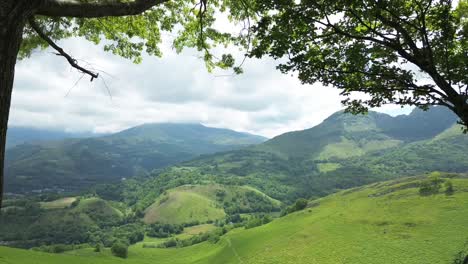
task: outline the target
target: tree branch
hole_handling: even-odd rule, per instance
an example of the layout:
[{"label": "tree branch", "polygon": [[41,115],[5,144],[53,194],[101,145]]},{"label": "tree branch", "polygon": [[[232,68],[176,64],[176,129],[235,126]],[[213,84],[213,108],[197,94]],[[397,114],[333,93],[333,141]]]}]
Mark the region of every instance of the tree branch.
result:
[{"label": "tree branch", "polygon": [[128,16],[140,14],[154,6],[167,2],[169,0],[134,0],[132,1],[116,0],[88,1],[76,0],[45,0],[44,5],[40,8],[36,14],[53,17],[66,17],[89,18],[94,18],[114,16]]},{"label": "tree branch", "polygon": [[66,59],[73,68],[75,68],[81,72],[85,74],[87,74],[91,76],[91,81],[92,81],[96,78],[98,78],[99,74],[91,71],[82,67],[78,64],[76,59],[73,58],[68,54],[60,47],[50,38],[46,35],[34,19],[34,17],[30,17],[29,22],[30,25],[39,36],[44,40],[53,48],[58,52],[57,55],[65,57]]}]

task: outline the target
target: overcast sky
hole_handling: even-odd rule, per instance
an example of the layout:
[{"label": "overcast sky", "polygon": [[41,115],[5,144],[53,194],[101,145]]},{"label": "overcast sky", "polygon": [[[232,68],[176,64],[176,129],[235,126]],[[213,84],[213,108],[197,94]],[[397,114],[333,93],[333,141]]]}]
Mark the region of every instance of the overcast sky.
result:
[{"label": "overcast sky", "polygon": [[[314,126],[336,111],[342,109],[340,96],[336,89],[323,87],[319,84],[313,86],[301,84],[295,77],[282,74],[274,68],[276,63],[269,59],[257,60],[249,59],[244,65],[244,74],[238,76],[222,77],[216,76],[224,73],[207,73],[203,62],[190,51],[178,55],[167,45],[163,46],[164,58],[145,57],[142,64],[136,65],[127,60],[102,51],[102,47],[94,45],[80,39],[69,39],[60,43],[62,47],[76,58],[83,60],[82,64],[90,63],[90,66],[104,71],[108,74],[101,73],[102,78],[90,83],[87,75],[77,83],[82,75],[70,67],[63,58],[53,55],[49,50],[37,52],[29,59],[19,62],[16,69],[16,77],[10,121],[10,126],[25,126],[73,131],[114,132],[144,123],[167,122],[195,122],[210,126],[227,128],[272,137],[288,131],[305,129]],[[393,105],[376,110],[394,115],[410,111]],[[109,89],[111,97],[107,90],[104,81]]]}]

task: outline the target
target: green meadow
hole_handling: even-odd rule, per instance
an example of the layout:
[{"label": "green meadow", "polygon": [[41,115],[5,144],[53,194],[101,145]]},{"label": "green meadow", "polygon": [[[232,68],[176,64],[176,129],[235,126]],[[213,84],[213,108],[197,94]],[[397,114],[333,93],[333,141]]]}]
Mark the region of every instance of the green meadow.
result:
[{"label": "green meadow", "polygon": [[[0,263],[18,264],[29,263],[105,264],[110,263],[172,263],[318,263],[322,264],[349,263],[403,263],[407,264],[436,263],[452,264],[456,254],[463,250],[468,237],[468,178],[459,177],[443,180],[452,182],[455,190],[453,194],[446,194],[442,188],[437,194],[421,195],[419,189],[421,178],[408,178],[395,181],[377,183],[339,192],[317,200],[310,201],[307,208],[274,220],[268,224],[250,229],[239,228],[231,230],[216,243],[206,242],[187,247],[166,249],[152,248],[144,248],[141,243],[130,246],[128,259],[120,259],[112,256],[108,248],[96,254],[92,248],[70,251],[60,254],[52,254],[4,247],[0,247]],[[203,229],[207,227],[195,227]]]}]

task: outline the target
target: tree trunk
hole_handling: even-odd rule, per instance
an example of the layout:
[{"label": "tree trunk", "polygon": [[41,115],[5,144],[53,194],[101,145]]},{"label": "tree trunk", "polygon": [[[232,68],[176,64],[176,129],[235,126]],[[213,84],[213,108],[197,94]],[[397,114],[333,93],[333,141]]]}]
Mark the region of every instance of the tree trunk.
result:
[{"label": "tree trunk", "polygon": [[23,28],[28,17],[34,13],[35,7],[38,8],[39,1],[23,0],[1,0],[0,5],[0,209],[2,205],[4,186],[4,163],[6,139],[8,120],[13,86],[16,61],[22,39]]}]

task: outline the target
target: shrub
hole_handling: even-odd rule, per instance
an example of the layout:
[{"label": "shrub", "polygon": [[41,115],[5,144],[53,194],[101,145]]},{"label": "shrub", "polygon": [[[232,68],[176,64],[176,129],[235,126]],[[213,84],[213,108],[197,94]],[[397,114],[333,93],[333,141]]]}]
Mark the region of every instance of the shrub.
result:
[{"label": "shrub", "polygon": [[453,195],[454,191],[454,189],[453,185],[451,181],[446,181],[444,185],[445,185],[445,194],[448,195]]},{"label": "shrub", "polygon": [[70,204],[70,207],[73,208],[78,206],[80,202],[80,200],[82,199],[78,198]]},{"label": "shrub", "polygon": [[101,243],[98,243],[95,245],[94,252],[101,252],[102,244]]},{"label": "shrub", "polygon": [[298,198],[295,203],[291,206],[287,208],[282,212],[281,211],[281,216],[283,216],[293,212],[302,210],[306,208],[308,204],[308,200],[307,200],[303,198]]},{"label": "shrub", "polygon": [[301,198],[297,200],[294,205],[295,211],[299,211],[305,209],[307,207],[308,201],[306,199],[302,198]]},{"label": "shrub", "polygon": [[425,195],[423,196],[431,195],[439,193],[439,191],[441,188],[441,183],[444,181],[437,176],[433,177],[430,177],[429,179],[422,181],[421,180],[419,191],[420,195]]},{"label": "shrub", "polygon": [[111,250],[112,254],[117,257],[123,258],[127,258],[128,254],[128,245],[120,241],[117,241],[112,245]]}]

